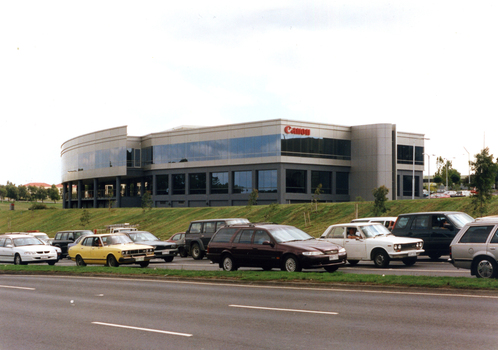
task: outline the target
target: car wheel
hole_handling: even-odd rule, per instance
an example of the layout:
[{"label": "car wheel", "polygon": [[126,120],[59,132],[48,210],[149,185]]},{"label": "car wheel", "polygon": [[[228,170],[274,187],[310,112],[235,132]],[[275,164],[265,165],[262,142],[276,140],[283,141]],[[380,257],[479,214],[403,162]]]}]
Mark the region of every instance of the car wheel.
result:
[{"label": "car wheel", "polygon": [[228,255],[227,255],[223,257],[222,263],[222,267],[224,271],[236,271],[237,269],[233,260],[232,256]]},{"label": "car wheel", "polygon": [[359,260],[348,260],[348,263],[353,266],[357,265],[359,262]]},{"label": "car wheel", "polygon": [[390,261],[390,259],[388,255],[385,251],[381,250],[377,250],[374,254],[373,259],[373,261],[376,267],[384,268],[388,266]]},{"label": "car wheel", "polygon": [[475,267],[476,277],[479,278],[492,278],[496,276],[497,272],[497,266],[496,262],[489,258],[483,257],[482,257],[477,260],[476,259]]},{"label": "car wheel", "polygon": [[57,261],[50,261],[49,260],[48,265],[53,266],[55,265]]},{"label": "car wheel", "polygon": [[75,259],[76,263],[76,265],[82,267],[86,266],[86,264],[83,259],[80,255],[77,255]]},{"label": "car wheel", "polygon": [[165,260],[164,261],[168,263],[172,262],[174,258],[175,257],[167,257],[163,259]]},{"label": "car wheel", "polygon": [[118,267],[119,265],[119,264],[114,256],[112,254],[107,257],[107,262],[106,266],[113,267]]},{"label": "car wheel", "polygon": [[14,258],[14,265],[20,265],[22,264],[22,260],[19,254],[16,254]]},{"label": "car wheel", "polygon": [[408,258],[403,258],[402,261],[406,266],[411,266],[415,264],[417,260],[417,257],[412,257]]},{"label": "car wheel", "polygon": [[289,257],[285,258],[282,268],[283,271],[292,272],[298,272],[302,270],[302,269],[299,262],[295,256],[287,256]]},{"label": "car wheel", "polygon": [[327,271],[327,272],[332,273],[336,271],[337,271],[338,267],[339,266],[327,266],[323,268]]},{"label": "car wheel", "polygon": [[139,264],[141,268],[145,268],[149,266],[149,261],[145,261],[147,262],[140,262]]},{"label": "car wheel", "polygon": [[201,249],[198,243],[194,243],[191,248],[191,254],[194,260],[200,260],[204,257],[204,253]]},{"label": "car wheel", "polygon": [[185,249],[181,249],[180,251],[179,249],[179,253],[180,257],[184,257],[182,258],[188,257],[188,254],[186,250]]},{"label": "car wheel", "polygon": [[430,259],[433,260],[438,260],[441,256],[441,254],[437,253],[431,253],[433,254],[429,254]]}]

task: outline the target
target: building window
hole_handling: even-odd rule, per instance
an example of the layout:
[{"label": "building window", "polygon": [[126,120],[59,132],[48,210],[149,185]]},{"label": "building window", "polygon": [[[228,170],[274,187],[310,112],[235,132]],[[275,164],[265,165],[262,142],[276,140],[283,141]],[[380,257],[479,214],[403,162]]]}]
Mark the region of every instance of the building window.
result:
[{"label": "building window", "polygon": [[321,193],[326,194],[332,194],[332,172],[324,171],[312,171],[311,174],[311,192],[314,193],[319,185],[321,184],[322,185],[321,189]]},{"label": "building window", "polygon": [[156,186],[156,194],[159,195],[168,195],[169,193],[169,179],[168,175],[157,175],[156,178],[157,185]]},{"label": "building window", "polygon": [[306,188],[306,176],[307,170],[298,170],[286,169],[286,193],[307,193]]},{"label": "building window", "polygon": [[260,193],[277,193],[277,170],[265,170],[261,171],[257,171],[257,179],[258,183],[257,184],[257,188]]},{"label": "building window", "polygon": [[228,179],[228,172],[219,172],[215,173],[211,173],[210,186],[211,184],[211,194],[228,194],[228,186],[229,188]]},{"label": "building window", "polygon": [[185,194],[185,174],[173,174],[172,177],[172,194],[174,195],[178,195]]},{"label": "building window", "polygon": [[336,175],[336,194],[347,195],[349,194],[349,173],[345,172],[337,172]]},{"label": "building window", "polygon": [[194,174],[189,174],[189,194],[206,194],[206,173],[192,173]]},{"label": "building window", "polygon": [[323,138],[308,137],[299,135],[293,135],[283,134],[281,137],[281,155],[284,156],[309,157],[314,158],[337,159],[351,160],[351,141],[347,140]]},{"label": "building window", "polygon": [[[397,148],[397,163],[400,164],[413,164],[413,146],[402,145],[398,145]],[[424,148],[422,147],[415,147],[415,164],[418,165],[424,165],[424,156],[423,158]]]},{"label": "building window", "polygon": [[[412,195],[412,182],[413,176],[409,175],[404,175],[403,178],[403,196],[406,197],[411,197]],[[415,176],[415,188],[414,195],[415,197],[419,197],[419,176]]]},{"label": "building window", "polygon": [[251,193],[252,191],[252,172],[250,171],[236,171],[234,172],[233,173],[233,193]]}]

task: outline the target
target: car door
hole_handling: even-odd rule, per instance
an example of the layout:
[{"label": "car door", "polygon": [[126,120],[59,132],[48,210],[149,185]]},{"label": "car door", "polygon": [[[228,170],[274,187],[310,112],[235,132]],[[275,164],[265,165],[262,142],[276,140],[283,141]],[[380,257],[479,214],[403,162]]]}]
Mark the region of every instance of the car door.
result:
[{"label": "car door", "polygon": [[80,245],[75,246],[75,248],[71,248],[75,250],[75,251],[74,255],[72,252],[72,256],[80,255],[86,263],[87,262],[91,262],[92,260],[92,255],[93,238],[95,237],[87,237],[82,240],[82,241]]},{"label": "car door", "polygon": [[492,255],[494,257],[495,261],[498,261],[498,229],[494,228],[495,230],[494,234],[493,234],[489,244],[488,245],[487,250],[488,254]]},{"label": "car door", "polygon": [[329,241],[333,243],[341,246],[344,247],[344,243],[345,237],[346,227],[344,226],[334,226],[336,227],[332,227],[328,233],[325,238]]},{"label": "car door", "polygon": [[4,262],[9,261],[10,258],[8,254],[8,249],[5,247],[4,246],[6,238],[4,237],[2,238],[0,238],[0,261]]},{"label": "car door", "polygon": [[91,251],[90,255],[93,261],[97,263],[105,263],[107,258],[107,249],[102,242],[102,238],[100,237],[93,237]]},{"label": "car door", "polygon": [[249,253],[249,261],[250,259],[253,266],[270,267],[275,267],[279,263],[277,259],[277,252],[275,246],[275,244],[267,231],[263,230],[255,230],[253,237],[253,241]]},{"label": "car door", "polygon": [[252,266],[249,257],[249,253],[252,248],[251,244],[252,242],[252,238],[254,231],[253,229],[242,229],[237,234],[230,246],[230,250],[235,261],[239,266]]},{"label": "car door", "polygon": [[365,239],[361,231],[355,226],[347,226],[345,232],[344,247],[346,250],[348,259],[353,260],[360,260],[369,259],[366,255],[366,246]]}]

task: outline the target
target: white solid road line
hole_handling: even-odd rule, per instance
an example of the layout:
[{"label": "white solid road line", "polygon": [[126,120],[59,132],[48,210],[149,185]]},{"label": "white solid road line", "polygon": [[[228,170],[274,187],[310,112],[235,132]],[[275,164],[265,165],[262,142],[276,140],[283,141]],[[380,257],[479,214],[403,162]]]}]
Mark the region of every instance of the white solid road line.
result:
[{"label": "white solid road line", "polygon": [[173,332],[160,330],[152,329],[137,327],[122,325],[108,323],[96,322],[92,322],[92,324],[107,326],[121,328],[137,330],[149,332],[161,333],[164,334],[181,336],[185,337],[189,337],[193,336],[192,334]]},{"label": "white solid road line", "polygon": [[255,306],[235,305],[229,305],[229,307],[243,308],[252,309],[269,310],[274,311],[295,312],[306,313],[321,314],[334,315],[338,315],[338,313],[336,312],[316,311],[311,310],[291,309],[276,308],[262,307]]},{"label": "white solid road line", "polygon": [[10,286],[0,285],[0,288],[18,289],[25,290],[35,290],[35,288],[22,287],[16,286]]}]

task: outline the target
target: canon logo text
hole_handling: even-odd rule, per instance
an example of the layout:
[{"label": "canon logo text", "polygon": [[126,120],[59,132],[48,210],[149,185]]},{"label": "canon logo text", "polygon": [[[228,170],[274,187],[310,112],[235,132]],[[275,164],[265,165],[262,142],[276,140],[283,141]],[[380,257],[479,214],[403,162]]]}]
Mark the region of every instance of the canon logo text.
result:
[{"label": "canon logo text", "polygon": [[306,135],[310,135],[310,129],[296,128],[294,128],[290,126],[286,126],[283,131],[287,134]]}]

